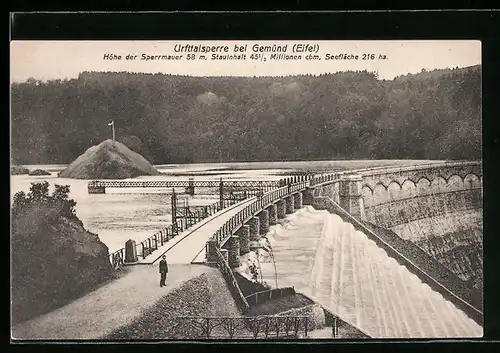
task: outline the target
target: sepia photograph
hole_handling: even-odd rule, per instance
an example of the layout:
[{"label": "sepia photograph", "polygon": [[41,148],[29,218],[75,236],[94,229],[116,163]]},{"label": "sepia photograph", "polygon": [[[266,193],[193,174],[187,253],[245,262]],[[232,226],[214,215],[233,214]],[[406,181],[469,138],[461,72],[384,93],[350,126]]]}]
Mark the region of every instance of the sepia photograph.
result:
[{"label": "sepia photograph", "polygon": [[475,339],[483,337],[483,241],[482,78],[481,41],[474,40],[390,40],[340,41],[304,40],[167,40],[89,41],[11,40],[10,45],[10,181],[11,341],[21,341],[228,341],[369,341],[377,339]]}]

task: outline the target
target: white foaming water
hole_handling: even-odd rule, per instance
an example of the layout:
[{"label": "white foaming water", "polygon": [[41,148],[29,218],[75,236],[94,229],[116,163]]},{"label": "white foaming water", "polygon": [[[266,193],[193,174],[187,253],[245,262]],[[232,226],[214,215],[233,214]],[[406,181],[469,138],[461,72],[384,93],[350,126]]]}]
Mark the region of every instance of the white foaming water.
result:
[{"label": "white foaming water", "polygon": [[[363,233],[355,230],[351,224],[345,222],[338,216],[308,208],[288,218],[293,228],[279,225],[271,227],[268,236],[272,235],[275,241],[273,248],[280,287],[294,286],[297,291],[309,296],[373,338],[457,338],[482,337],[484,329],[437,292],[433,290],[379,247]],[[264,281],[274,285],[275,272],[272,264],[262,264]]]},{"label": "white foaming water", "polygon": [[269,231],[268,235],[271,235],[273,239],[277,239],[284,238],[288,237],[289,234],[286,231],[286,230],[282,224],[278,224],[275,226],[270,227],[270,231]]},{"label": "white foaming water", "polygon": [[272,248],[275,244],[276,245],[277,240],[275,238],[275,233],[273,233],[269,232],[266,236],[266,237],[268,241]]}]

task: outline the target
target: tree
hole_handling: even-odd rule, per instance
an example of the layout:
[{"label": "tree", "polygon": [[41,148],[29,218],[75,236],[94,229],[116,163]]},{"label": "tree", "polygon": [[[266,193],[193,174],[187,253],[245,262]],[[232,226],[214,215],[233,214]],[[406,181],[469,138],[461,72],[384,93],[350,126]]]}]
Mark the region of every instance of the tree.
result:
[{"label": "tree", "polygon": [[72,218],[76,218],[74,207],[76,206],[76,201],[69,199],[70,188],[69,185],[59,185],[55,184],[55,190],[51,197],[54,203],[62,216]]},{"label": "tree", "polygon": [[46,181],[38,183],[31,183],[30,191],[27,196],[28,198],[28,202],[44,202],[49,200],[49,183]]},{"label": "tree", "polygon": [[16,215],[26,206],[27,202],[26,194],[22,191],[19,191],[14,195],[12,209],[12,215]]},{"label": "tree", "polygon": [[69,185],[55,185],[55,189],[51,196],[49,193],[49,183],[45,180],[44,182],[32,183],[28,194],[27,195],[22,191],[17,192],[14,196],[11,211],[12,209],[12,217],[15,218],[21,214],[23,210],[29,207],[37,207],[44,205],[53,211],[52,213],[59,214],[60,216],[77,219],[75,212],[76,201],[69,199],[70,188]]}]

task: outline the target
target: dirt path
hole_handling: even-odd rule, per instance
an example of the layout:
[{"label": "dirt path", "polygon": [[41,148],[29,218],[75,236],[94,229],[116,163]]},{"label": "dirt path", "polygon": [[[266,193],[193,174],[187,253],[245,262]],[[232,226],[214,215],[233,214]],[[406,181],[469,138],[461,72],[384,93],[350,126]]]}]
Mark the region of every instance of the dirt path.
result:
[{"label": "dirt path", "polygon": [[46,340],[55,339],[98,339],[115,329],[131,322],[141,315],[142,311],[152,306],[164,295],[188,280],[210,270],[206,265],[182,265],[170,264],[166,287],[160,288],[158,268],[154,265],[143,265],[130,267],[130,272],[113,282],[109,283],[61,308],[26,322],[17,325],[12,328],[12,339],[42,339]]}]

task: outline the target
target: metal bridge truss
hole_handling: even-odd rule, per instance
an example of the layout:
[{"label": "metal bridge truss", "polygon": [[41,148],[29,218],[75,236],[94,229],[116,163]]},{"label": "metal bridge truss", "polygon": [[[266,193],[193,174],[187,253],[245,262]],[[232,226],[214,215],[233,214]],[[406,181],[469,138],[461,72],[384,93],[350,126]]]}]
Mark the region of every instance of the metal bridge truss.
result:
[{"label": "metal bridge truss", "polygon": [[[113,188],[185,188],[189,187],[208,188],[220,187],[221,181],[213,180],[209,181],[193,180],[180,180],[176,181],[160,180],[139,181],[141,180],[122,181],[96,180],[88,183],[88,187],[100,188],[98,187]],[[267,191],[279,187],[282,182],[278,180],[272,181],[266,180],[262,181],[234,180],[224,180],[223,182],[224,188],[237,190],[248,189],[257,189]]]},{"label": "metal bridge truss", "polygon": [[172,209],[172,224],[175,224],[177,219],[185,219],[189,224],[193,221],[195,223],[204,218],[208,217],[210,214],[210,208],[216,207],[218,209],[222,209],[218,203],[214,205],[195,206],[189,205],[189,199],[184,198],[179,200],[176,196],[176,192],[173,192],[171,197]]}]

